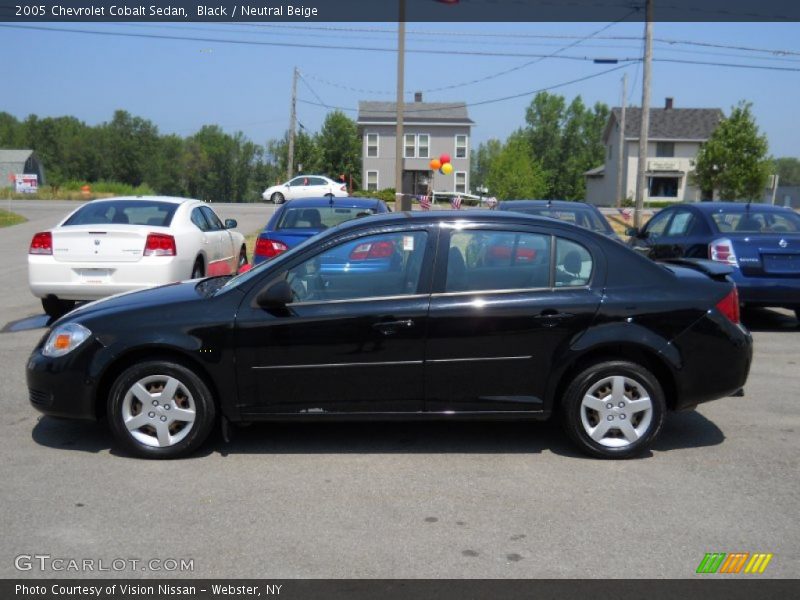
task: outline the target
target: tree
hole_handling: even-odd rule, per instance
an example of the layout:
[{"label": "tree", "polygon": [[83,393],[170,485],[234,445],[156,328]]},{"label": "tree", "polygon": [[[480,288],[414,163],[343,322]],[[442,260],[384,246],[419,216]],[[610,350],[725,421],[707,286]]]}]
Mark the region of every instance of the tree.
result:
[{"label": "tree", "polygon": [[[485,142],[480,143],[477,149],[471,152],[471,170],[470,179],[473,189],[482,186],[488,186],[487,180],[492,163],[502,151],[503,147],[503,143],[497,139],[491,139]],[[489,193],[492,194],[493,190],[490,189]]]},{"label": "tree", "polygon": [[765,135],[760,134],[751,111],[751,103],[740,102],[732,111],[730,116],[722,121],[698,153],[693,180],[701,190],[702,197],[711,198],[715,189],[721,198],[730,200],[743,199],[760,199],[763,195],[770,171],[770,162],[767,157],[768,143]]},{"label": "tree", "polygon": [[503,199],[541,198],[547,189],[547,183],[545,174],[538,162],[531,160],[531,149],[524,133],[517,132],[511,135],[497,157],[492,161],[487,180],[488,186],[493,196]]},{"label": "tree", "polygon": [[800,160],[793,157],[782,157],[774,160],[774,171],[779,177],[779,185],[794,186],[800,185]]},{"label": "tree", "polygon": [[526,112],[526,136],[530,145],[532,159],[540,163],[546,175],[547,187],[543,197],[563,199],[583,199],[585,195],[585,181],[583,173],[604,160],[605,148],[602,141],[602,134],[610,112],[608,106],[597,102],[592,109],[587,108],[580,96],[575,97],[568,106],[562,96],[541,92],[534,97]]},{"label": "tree", "polygon": [[[319,172],[321,163],[320,151],[315,136],[310,135],[303,130],[299,130],[295,136],[294,157],[294,167],[297,173],[301,164],[303,173],[314,173]],[[277,168],[277,180],[270,183],[269,185],[285,181],[288,163],[288,131],[282,139],[272,139],[267,144],[267,154],[272,162]]]},{"label": "tree", "polygon": [[327,114],[316,141],[320,157],[320,167],[321,173],[337,179],[341,174],[354,175],[361,172],[361,164],[362,144],[358,132],[356,123],[342,112],[337,110]]}]

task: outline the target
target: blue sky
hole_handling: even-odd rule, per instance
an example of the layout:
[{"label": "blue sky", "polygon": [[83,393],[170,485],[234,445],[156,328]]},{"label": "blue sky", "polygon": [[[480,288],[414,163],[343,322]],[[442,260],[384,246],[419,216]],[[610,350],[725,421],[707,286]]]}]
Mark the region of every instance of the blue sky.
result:
[{"label": "blue sky", "polygon": [[[343,50],[342,46],[394,49],[396,23],[308,24],[301,27],[198,23],[108,24],[43,24],[47,27],[201,38],[328,45],[337,49],[325,49],[229,44],[220,42],[150,39],[1,28],[0,55],[6,57],[0,108],[22,119],[32,112],[40,116],[74,115],[92,125],[109,119],[116,108],[153,120],[162,132],[189,135],[205,124],[218,124],[231,133],[240,130],[259,144],[282,135],[288,124],[292,67],[299,67],[313,91],[300,81],[298,98],[326,104],[355,109],[359,99],[394,100],[396,56],[393,52]],[[424,51],[406,55],[406,92],[459,85],[455,89],[424,92],[425,100],[476,102],[530,91],[601,72],[611,67],[587,61],[548,58],[479,84],[458,85],[533,61],[530,57],[457,55],[447,51],[494,53],[550,54],[605,27],[608,23],[409,23],[407,48]],[[797,109],[800,92],[800,71],[775,71],[655,62],[653,71],[652,106],[663,106],[665,96],[674,96],[676,107],[720,107],[726,112],[740,100],[752,101],[759,128],[767,134],[773,156],[800,156],[800,121]],[[797,23],[654,23],[655,38],[773,49],[797,54],[768,54],[658,42],[654,47],[654,58],[739,63],[800,69],[800,28]],[[570,100],[579,93],[588,105],[597,101],[619,105],[621,73],[629,72],[630,104],[641,103],[641,68],[633,63],[624,69],[555,90]],[[525,109],[533,96],[469,108],[475,122],[474,143],[494,137],[502,139],[524,123]],[[619,23],[559,54],[576,57],[640,57],[642,40],[598,39],[603,36],[642,38],[642,23]],[[297,117],[308,130],[317,130],[328,109],[300,103]],[[540,38],[532,35],[574,36],[578,38]]]}]

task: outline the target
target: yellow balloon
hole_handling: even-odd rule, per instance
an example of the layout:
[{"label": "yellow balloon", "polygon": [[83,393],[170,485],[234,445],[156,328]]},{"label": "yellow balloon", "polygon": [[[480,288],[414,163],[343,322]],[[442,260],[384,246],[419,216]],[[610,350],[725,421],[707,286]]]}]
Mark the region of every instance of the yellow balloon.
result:
[{"label": "yellow balloon", "polygon": [[446,175],[448,175],[452,173],[453,172],[453,168],[452,164],[448,163],[444,163],[441,167],[442,172]]}]

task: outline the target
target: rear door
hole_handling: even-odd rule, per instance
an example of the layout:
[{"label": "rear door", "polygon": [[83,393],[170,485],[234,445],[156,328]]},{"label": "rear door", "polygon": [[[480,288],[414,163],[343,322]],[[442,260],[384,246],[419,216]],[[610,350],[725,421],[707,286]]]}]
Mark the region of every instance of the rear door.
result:
[{"label": "rear door", "polygon": [[210,251],[207,275],[225,275],[231,273],[232,269],[231,266],[233,259],[232,243],[230,234],[225,228],[222,222],[210,207],[203,205],[200,209],[209,225],[209,229],[206,234],[209,239],[209,247]]},{"label": "rear door", "polygon": [[702,215],[689,208],[672,209],[672,216],[661,234],[653,234],[650,240],[651,245],[649,255],[653,260],[661,260],[673,258],[708,258],[708,236],[710,231]]},{"label": "rear door", "polygon": [[591,241],[570,233],[555,235],[543,228],[506,225],[502,228],[444,229],[439,245],[435,291],[431,299],[426,358],[426,410],[431,412],[518,411],[541,411],[553,357],[589,326],[600,304],[605,273],[605,265],[599,248]]}]

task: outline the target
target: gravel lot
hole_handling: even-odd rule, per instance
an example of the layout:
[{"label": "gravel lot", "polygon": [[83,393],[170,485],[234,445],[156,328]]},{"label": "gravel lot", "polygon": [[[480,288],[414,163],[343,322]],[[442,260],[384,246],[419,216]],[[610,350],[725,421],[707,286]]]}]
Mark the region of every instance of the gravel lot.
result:
[{"label": "gravel lot", "polygon": [[[217,439],[195,458],[170,462],[149,462],[118,455],[104,425],[75,423],[42,417],[28,405],[24,368],[28,353],[43,333],[44,320],[39,302],[27,290],[26,251],[32,233],[53,225],[74,203],[28,201],[11,203],[11,209],[27,217],[30,222],[0,230],[0,359],[4,368],[0,392],[0,482],[0,577],[41,576],[38,570],[20,574],[14,567],[14,557],[23,553],[82,559],[194,559],[194,572],[174,575],[207,577],[366,578],[692,577],[705,552],[771,552],[776,554],[763,577],[793,577],[800,573],[800,469],[800,330],[789,312],[761,310],[744,314],[755,335],[755,360],[744,398],[729,398],[701,406],[696,412],[670,416],[651,456],[624,462],[595,461],[576,454],[556,423],[293,424],[257,425],[239,431],[230,445]],[[262,227],[273,207],[265,205],[220,205],[220,216],[237,218],[245,234]],[[124,571],[110,576],[158,576],[154,572]]]}]

